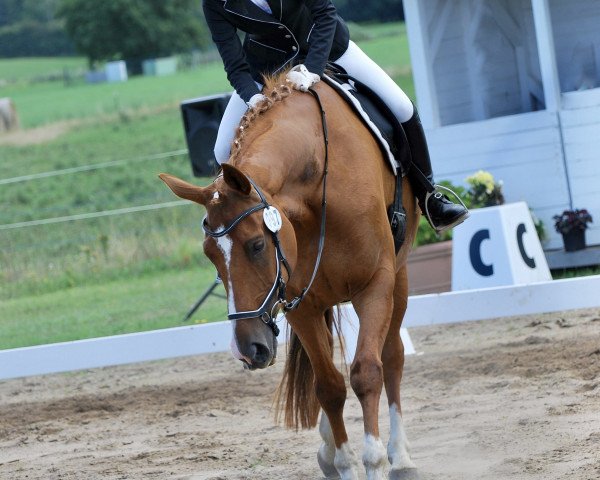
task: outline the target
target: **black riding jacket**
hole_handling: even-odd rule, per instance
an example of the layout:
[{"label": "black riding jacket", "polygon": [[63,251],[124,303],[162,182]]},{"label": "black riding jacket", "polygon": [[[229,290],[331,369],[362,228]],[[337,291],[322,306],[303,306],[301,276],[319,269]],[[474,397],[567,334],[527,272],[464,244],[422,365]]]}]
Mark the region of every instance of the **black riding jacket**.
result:
[{"label": "black riding jacket", "polygon": [[[260,93],[254,81],[262,83],[262,74],[273,74],[288,65],[304,63],[310,72],[322,75],[327,61],[335,61],[346,51],[349,41],[348,28],[338,15],[331,0],[268,0],[272,15],[266,12],[249,0],[203,0],[203,11],[214,41],[222,58],[229,82],[244,101],[248,101],[253,95]],[[242,44],[237,34],[238,29],[247,33]]]}]

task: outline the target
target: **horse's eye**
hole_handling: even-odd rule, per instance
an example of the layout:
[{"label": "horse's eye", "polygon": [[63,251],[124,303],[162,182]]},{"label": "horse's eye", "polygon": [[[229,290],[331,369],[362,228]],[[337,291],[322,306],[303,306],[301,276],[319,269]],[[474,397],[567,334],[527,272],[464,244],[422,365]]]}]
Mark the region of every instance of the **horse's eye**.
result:
[{"label": "horse's eye", "polygon": [[263,239],[261,239],[253,242],[252,247],[252,253],[257,254],[261,252],[265,249],[265,243]]},{"label": "horse's eye", "polygon": [[265,249],[265,242],[263,238],[256,238],[247,242],[245,246],[246,251],[250,258],[255,258],[259,256]]}]

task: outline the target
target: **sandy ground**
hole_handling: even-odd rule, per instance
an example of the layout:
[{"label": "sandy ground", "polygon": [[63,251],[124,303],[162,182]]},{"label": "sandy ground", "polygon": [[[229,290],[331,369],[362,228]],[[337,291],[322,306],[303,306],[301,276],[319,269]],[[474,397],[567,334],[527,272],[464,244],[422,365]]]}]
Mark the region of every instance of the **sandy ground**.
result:
[{"label": "sandy ground", "polygon": [[[247,372],[228,353],[0,382],[0,479],[221,479],[321,479],[315,456],[320,441],[316,431],[289,432],[273,424],[271,398],[281,373],[281,363],[263,372]],[[600,310],[579,311],[413,329],[409,331],[419,354],[408,357],[403,385],[404,415],[414,459],[424,480],[505,479],[574,479],[595,480],[600,478]],[[362,432],[361,412],[355,397],[350,397],[345,413],[354,448],[360,451]],[[387,440],[387,413],[382,418],[382,433]]]}]

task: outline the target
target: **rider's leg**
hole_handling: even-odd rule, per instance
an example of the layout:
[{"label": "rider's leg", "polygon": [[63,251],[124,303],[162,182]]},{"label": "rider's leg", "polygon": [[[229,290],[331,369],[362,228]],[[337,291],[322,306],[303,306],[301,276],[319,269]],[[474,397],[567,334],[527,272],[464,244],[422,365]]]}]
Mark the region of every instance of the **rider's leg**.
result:
[{"label": "rider's leg", "polygon": [[440,192],[436,191],[433,179],[433,174],[426,139],[416,107],[413,116],[406,122],[402,123],[409,145],[413,161],[415,161],[418,169],[413,169],[409,174],[412,186],[422,211],[434,229],[439,232],[449,229],[463,222],[469,215],[468,210],[461,204],[452,203],[448,198]]},{"label": "rider's leg", "polygon": [[230,98],[220,123],[214,150],[215,155],[215,159],[219,165],[229,160],[229,155],[231,151],[231,143],[235,137],[235,132],[243,115],[248,110],[248,106],[237,93],[233,92]]},{"label": "rider's leg", "polygon": [[407,135],[413,162],[423,175],[414,170],[408,175],[422,211],[427,214],[430,224],[438,231],[447,229],[460,223],[468,217],[468,211],[461,205],[452,204],[444,195],[427,195],[434,192],[433,174],[425,136],[418,114],[411,101],[397,84],[373,61],[354,43],[350,42],[348,49],[336,62],[352,76],[369,87],[380,96],[402,125]]},{"label": "rider's leg", "polygon": [[231,97],[227,105],[220,123],[214,150],[215,159],[220,164],[227,162],[229,158],[232,141],[235,137],[237,127],[243,115],[247,111],[248,107],[238,94],[234,92]]},{"label": "rider's leg", "polygon": [[[220,123],[214,150],[215,159],[220,164],[227,162],[230,156],[231,145],[235,137],[236,131],[242,117],[248,109],[248,106],[236,92],[233,92],[225,110]],[[262,90],[263,85],[256,83],[258,88]]]}]

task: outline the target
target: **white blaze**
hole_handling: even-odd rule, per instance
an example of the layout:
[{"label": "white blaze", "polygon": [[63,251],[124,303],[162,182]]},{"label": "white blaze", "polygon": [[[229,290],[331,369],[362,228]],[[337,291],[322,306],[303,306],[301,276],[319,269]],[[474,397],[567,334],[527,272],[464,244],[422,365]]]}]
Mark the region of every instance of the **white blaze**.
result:
[{"label": "white blaze", "polygon": [[[232,283],[230,271],[231,254],[233,245],[232,239],[227,234],[221,237],[215,238],[216,244],[223,255],[227,276],[228,287],[227,291],[228,297],[228,314],[236,313],[234,293]],[[236,321],[232,321],[232,339],[230,345],[233,356],[239,360],[243,359],[243,356],[239,350],[235,337],[235,325]],[[218,230],[225,228],[222,225]],[[217,191],[214,195],[218,195]]]},{"label": "white blaze", "polygon": [[[231,278],[230,270],[231,254],[233,243],[229,235],[225,235],[215,239],[218,247],[222,253],[224,258],[225,266],[227,272],[228,290],[228,310],[230,314],[236,313],[234,296]],[[225,228],[221,226],[218,230]]]}]

